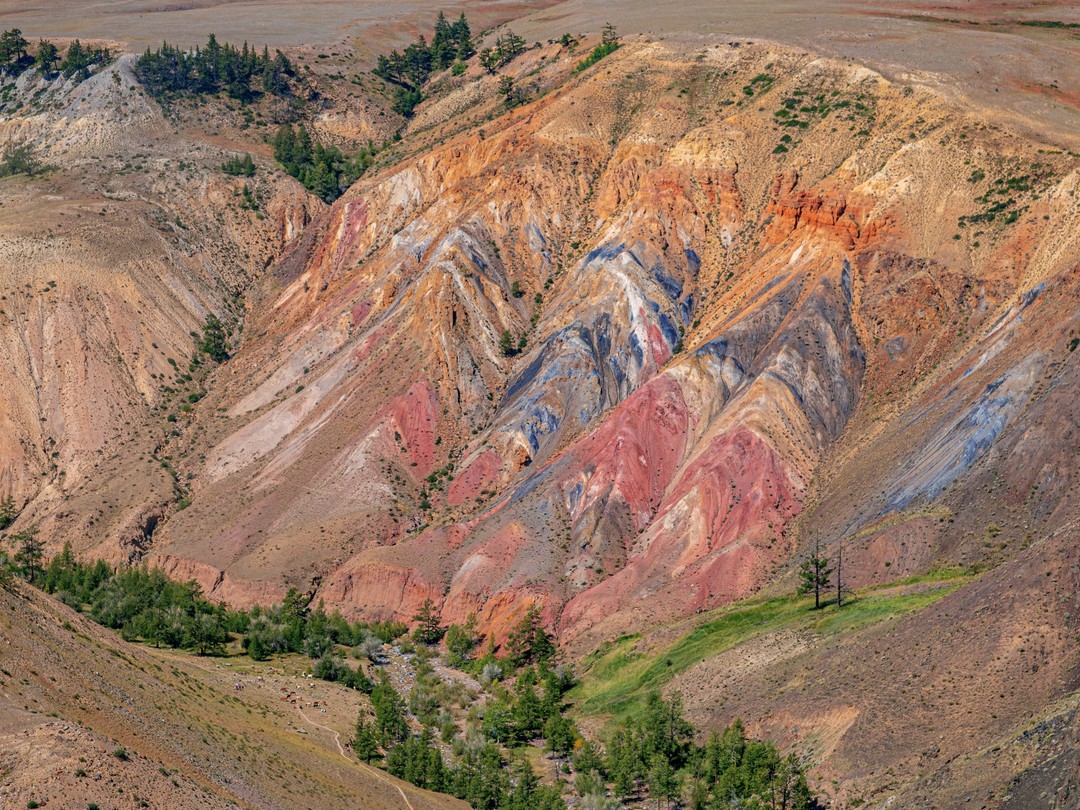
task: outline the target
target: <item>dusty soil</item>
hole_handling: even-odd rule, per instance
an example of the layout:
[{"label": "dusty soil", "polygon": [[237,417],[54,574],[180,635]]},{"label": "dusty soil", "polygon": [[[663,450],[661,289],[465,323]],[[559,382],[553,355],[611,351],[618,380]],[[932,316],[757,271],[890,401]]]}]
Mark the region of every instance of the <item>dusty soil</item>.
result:
[{"label": "dusty soil", "polygon": [[428,28],[439,10],[454,16],[465,10],[477,31],[553,4],[554,0],[506,0],[442,3],[429,0],[406,0],[402,2],[379,0],[319,0],[315,2],[282,2],[278,0],[202,0],[182,4],[136,0],[88,5],[77,0],[44,0],[29,8],[19,0],[1,0],[0,5],[0,26],[20,28],[27,37],[80,37],[84,40],[106,40],[118,42],[135,53],[165,41],[186,46],[201,44],[212,31],[222,41],[248,42],[273,47],[329,45],[352,40],[379,53],[401,45]]}]

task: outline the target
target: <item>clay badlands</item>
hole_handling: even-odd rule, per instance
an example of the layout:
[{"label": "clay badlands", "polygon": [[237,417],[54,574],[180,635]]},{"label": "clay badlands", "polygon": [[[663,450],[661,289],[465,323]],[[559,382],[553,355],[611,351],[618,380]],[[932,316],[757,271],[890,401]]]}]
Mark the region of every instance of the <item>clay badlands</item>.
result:
[{"label": "clay badlands", "polygon": [[[481,652],[504,656],[512,632],[534,608],[578,682],[566,695],[566,713],[600,751],[620,718],[650,689],[681,698],[699,743],[736,719],[802,763],[821,807],[1080,807],[1080,406],[1080,13],[1068,2],[689,2],[506,0],[461,3],[73,2],[1,2],[0,28],[19,28],[35,52],[39,38],[110,48],[110,60],[81,76],[3,75],[0,145],[30,145],[42,169],[0,179],[0,494],[14,509],[0,548],[12,556],[32,529],[48,561],[68,543],[81,561],[158,569],[236,611],[280,604],[291,588],[351,622],[406,622],[429,601],[442,628],[473,621]],[[313,661],[293,654],[255,663],[235,642],[215,658],[124,639],[17,577],[0,595],[0,803],[6,807],[465,807],[358,761],[350,744],[368,696],[306,676]],[[137,57],[164,40],[192,49],[214,32],[220,41],[280,49],[295,67],[293,100],[152,97]],[[404,110],[376,60],[426,35],[439,11],[467,14],[479,52],[514,31],[524,47],[491,71],[474,55],[424,79],[419,104]],[[275,160],[275,135],[286,120],[347,157],[371,150],[370,166],[335,195],[315,195]],[[827,559],[849,605],[820,609],[796,593],[812,556]],[[410,645],[388,644],[376,665],[415,692],[423,678]],[[535,743],[532,768],[579,807],[570,775],[553,781],[550,749]],[[216,363],[199,349],[214,318],[227,333],[227,355]],[[434,669],[465,690],[482,686],[444,661]],[[610,22],[619,47],[589,60]],[[253,175],[226,174],[222,164],[248,154]],[[645,783],[625,806],[645,806]]]}]

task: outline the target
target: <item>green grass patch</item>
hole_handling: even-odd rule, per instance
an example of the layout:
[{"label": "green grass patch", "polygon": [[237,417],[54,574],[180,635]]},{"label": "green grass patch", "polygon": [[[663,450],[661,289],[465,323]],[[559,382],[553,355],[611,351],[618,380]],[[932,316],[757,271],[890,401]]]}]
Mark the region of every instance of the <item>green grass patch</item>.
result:
[{"label": "green grass patch", "polygon": [[575,66],[574,73],[579,74],[598,62],[604,57],[613,53],[621,46],[617,41],[612,41],[599,44],[582,60]]},{"label": "green grass patch", "polygon": [[[745,601],[722,609],[663,652],[647,655],[636,652],[639,636],[626,636],[603,645],[584,660],[580,682],[569,695],[578,715],[610,715],[617,721],[641,709],[648,692],[662,687],[674,677],[700,662],[737,646],[760,635],[788,628],[823,636],[853,631],[924,608],[971,579],[972,575],[960,569],[943,569],[863,591],[840,609],[831,604],[817,611],[812,609],[812,596],[790,596]],[[939,586],[926,589],[896,592],[897,588],[909,587],[923,583]]]}]

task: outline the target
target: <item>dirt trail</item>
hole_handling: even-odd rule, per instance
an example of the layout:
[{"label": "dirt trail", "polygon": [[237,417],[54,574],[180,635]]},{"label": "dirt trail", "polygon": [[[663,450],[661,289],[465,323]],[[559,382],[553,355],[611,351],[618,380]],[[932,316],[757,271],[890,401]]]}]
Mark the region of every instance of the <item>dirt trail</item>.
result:
[{"label": "dirt trail", "polygon": [[296,708],[298,712],[305,721],[311,725],[328,732],[333,736],[336,745],[341,756],[352,761],[341,743],[339,732],[313,720],[304,712],[301,706],[297,703]]},{"label": "dirt trail", "polygon": [[[380,770],[357,760],[350,756],[346,748],[341,741],[341,736],[339,732],[314,720],[306,714],[299,701],[294,704],[299,715],[306,723],[331,735],[340,756],[378,780],[394,788],[399,794],[408,810],[416,810],[403,788]],[[230,672],[228,668],[220,665],[212,667],[191,658],[187,662],[193,666],[215,676],[225,676],[226,681],[235,681],[238,673]],[[264,683],[265,688],[273,688],[270,684]]]},{"label": "dirt trail", "polygon": [[340,733],[311,719],[303,710],[301,706],[297,703],[296,708],[301,717],[308,723],[331,734],[341,756],[353,764],[358,766],[379,780],[396,788],[402,799],[410,810],[415,810],[408,797],[400,785],[393,782],[377,769],[352,758],[343,746],[340,739]]}]

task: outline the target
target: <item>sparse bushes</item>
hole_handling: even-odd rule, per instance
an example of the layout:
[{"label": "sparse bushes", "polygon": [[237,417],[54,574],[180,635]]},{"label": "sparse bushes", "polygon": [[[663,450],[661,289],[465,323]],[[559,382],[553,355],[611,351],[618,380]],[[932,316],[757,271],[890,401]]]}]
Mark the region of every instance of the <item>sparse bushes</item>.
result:
[{"label": "sparse bushes", "polygon": [[41,172],[43,168],[42,164],[35,151],[33,145],[27,142],[10,143],[5,148],[3,154],[0,158],[0,177],[4,177],[21,174],[31,177]]},{"label": "sparse bushes", "polygon": [[199,351],[203,352],[212,360],[217,363],[223,362],[229,358],[227,335],[224,324],[211,312],[204,325],[203,336],[197,347]]},{"label": "sparse bushes", "polygon": [[482,666],[480,677],[480,683],[486,687],[502,677],[503,671],[501,665],[493,661],[489,661]]},{"label": "sparse bushes", "polygon": [[366,659],[373,662],[377,660],[382,647],[383,642],[368,630],[356,648],[356,654],[358,658]]},{"label": "sparse bushes", "polygon": [[508,63],[525,50],[525,40],[511,31],[504,34],[497,38],[494,46],[482,50],[479,55],[481,65],[489,73],[494,74],[499,68]]},{"label": "sparse bushes", "polygon": [[500,353],[505,357],[513,356],[516,352],[515,342],[512,334],[507,328],[500,334],[499,349]]}]

